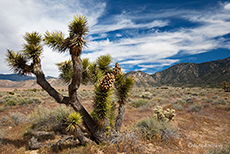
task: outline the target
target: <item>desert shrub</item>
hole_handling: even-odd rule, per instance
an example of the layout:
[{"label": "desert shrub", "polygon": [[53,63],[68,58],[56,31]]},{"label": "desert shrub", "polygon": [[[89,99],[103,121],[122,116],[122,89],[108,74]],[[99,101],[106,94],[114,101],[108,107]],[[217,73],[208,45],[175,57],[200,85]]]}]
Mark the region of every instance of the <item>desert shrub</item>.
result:
[{"label": "desert shrub", "polygon": [[57,124],[61,124],[65,122],[65,120],[71,112],[69,108],[68,109],[65,105],[61,105],[53,110],[52,110],[49,108],[45,108],[40,106],[37,108],[35,110],[29,117],[32,121],[32,128],[38,130],[52,130]]},{"label": "desert shrub", "polygon": [[173,108],[179,111],[182,111],[183,109],[183,105],[178,103],[177,104],[173,104],[172,107]]},{"label": "desert shrub", "polygon": [[41,100],[38,98],[29,98],[25,97],[27,98],[12,97],[7,97],[5,101],[6,105],[13,106],[18,105],[16,104],[23,105],[35,103],[39,103],[37,104],[41,103]]},{"label": "desert shrub", "polygon": [[138,108],[142,106],[145,106],[149,104],[149,100],[147,99],[139,99],[135,101],[131,103],[130,102],[130,106],[135,107],[133,108]]},{"label": "desert shrub", "polygon": [[223,147],[213,149],[208,152],[211,154],[229,154],[230,152],[230,144],[227,145]]},{"label": "desert shrub", "polygon": [[6,130],[2,129],[0,129],[0,145],[2,141],[2,140],[6,135],[7,134]]},{"label": "desert shrub", "polygon": [[0,112],[3,112],[5,109],[5,107],[0,107]]},{"label": "desert shrub", "polygon": [[143,145],[140,140],[140,135],[133,131],[124,131],[126,132],[118,133],[115,138],[114,136],[109,140],[108,141],[109,144],[106,144],[103,148],[103,152],[106,153],[117,153],[121,152],[130,153],[147,153],[147,151],[145,147]]},{"label": "desert shrub", "polygon": [[161,87],[161,89],[168,89],[168,87],[163,87],[165,86]]},{"label": "desert shrub", "polygon": [[224,105],[226,104],[226,100],[222,99],[216,99],[216,100],[212,102],[212,104],[217,105],[219,104]]},{"label": "desert shrub", "polygon": [[0,125],[5,126],[9,124],[9,120],[10,121],[8,117],[4,116],[2,116],[0,120]]},{"label": "desert shrub", "polygon": [[7,94],[14,95],[14,92],[6,92],[9,93]]},{"label": "desert shrub", "polygon": [[25,120],[25,117],[22,113],[18,112],[14,112],[10,113],[11,120],[14,125],[18,125],[19,124]]},{"label": "desert shrub", "polygon": [[148,92],[142,92],[140,96],[138,97],[146,99],[151,99],[152,98],[152,94],[151,93],[147,91]]},{"label": "desert shrub", "polygon": [[163,141],[170,142],[171,140],[176,138],[177,134],[177,129],[174,127],[169,123],[168,122],[160,121],[154,118],[147,118],[140,121],[136,124],[136,128],[137,130],[141,135],[144,140],[157,140],[159,139]]},{"label": "desert shrub", "polygon": [[18,104],[18,100],[17,97],[11,97],[13,98],[8,98],[5,100],[5,104],[8,106],[14,106]]},{"label": "desert shrub", "polygon": [[202,106],[197,104],[196,104],[194,105],[193,105],[189,107],[189,111],[196,112],[200,111],[202,108]]}]

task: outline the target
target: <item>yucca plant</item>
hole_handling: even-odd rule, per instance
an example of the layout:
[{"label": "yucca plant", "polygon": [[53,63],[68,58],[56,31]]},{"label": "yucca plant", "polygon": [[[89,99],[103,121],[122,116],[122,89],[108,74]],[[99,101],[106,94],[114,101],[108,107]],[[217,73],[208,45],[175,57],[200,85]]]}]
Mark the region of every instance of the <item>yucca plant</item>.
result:
[{"label": "yucca plant", "polygon": [[101,71],[105,74],[110,73],[112,72],[112,68],[109,66],[112,61],[112,58],[110,54],[105,54],[107,55],[103,55],[97,58],[96,63]]},{"label": "yucca plant", "polygon": [[[103,128],[108,127],[107,122],[111,116],[112,118],[111,109],[112,106],[111,95],[113,91],[112,85],[116,77],[115,87],[117,96],[119,100],[118,103],[120,105],[119,112],[116,123],[119,123],[117,129],[119,131],[123,120],[124,114],[123,106],[125,103],[134,82],[132,78],[128,77],[125,79],[124,73],[121,73],[121,68],[119,68],[120,73],[113,75],[110,65],[112,58],[109,54],[98,57],[97,61],[90,64],[89,59],[81,59],[80,57],[83,47],[86,46],[86,36],[88,32],[87,19],[83,16],[76,15],[68,25],[69,33],[67,37],[60,31],[46,32],[43,38],[38,32],[25,33],[24,38],[25,42],[22,49],[18,52],[11,50],[7,50],[6,56],[6,60],[11,70],[21,75],[26,75],[33,74],[36,76],[37,82],[45,91],[59,103],[70,106],[81,115],[83,121],[91,135],[91,139],[99,143],[104,141],[105,137],[104,132],[99,129],[97,122],[100,120]],[[43,50],[43,44],[47,45],[55,51],[62,53],[68,52],[71,56],[70,60],[56,64],[60,72],[60,78],[69,85],[68,90],[69,95],[65,96],[53,88],[46,79],[41,66],[41,57]],[[77,91],[81,83],[87,83],[89,77],[94,84],[95,82],[95,97],[93,106],[94,120],[81,104],[77,96]],[[77,121],[78,114],[72,114],[69,118],[69,122],[68,130],[73,131],[75,130],[79,135],[80,129]],[[84,145],[84,141],[80,141]],[[117,68],[118,64],[116,64]]]},{"label": "yucca plant", "polygon": [[126,102],[130,94],[131,89],[134,84],[135,77],[132,78],[128,76],[125,80],[125,74],[121,72],[121,68],[119,64],[118,65],[118,61],[116,64],[115,62],[115,67],[113,69],[113,73],[115,77],[115,87],[116,95],[118,99],[118,102],[117,102],[119,106],[118,109],[118,114],[116,118],[116,122],[115,125],[116,131],[120,131],[123,121],[125,113],[125,108]]},{"label": "yucca plant", "polygon": [[109,127],[109,117],[112,105],[112,103],[111,96],[113,91],[111,87],[112,87],[114,80],[114,76],[111,72],[111,74],[107,74],[103,79],[99,79],[101,80],[95,84],[94,89],[95,93],[95,97],[93,103],[93,110],[92,114],[94,118],[97,122],[97,126],[103,131],[105,131],[105,127]]},{"label": "yucca plant", "polygon": [[74,137],[78,139],[80,143],[80,144],[85,145],[87,142],[87,140],[79,127],[79,126],[82,122],[82,115],[81,117],[80,113],[76,112],[71,113],[69,116],[68,116],[66,120],[67,121],[66,123],[68,124],[68,128],[67,126],[66,131],[69,131],[73,133]]}]

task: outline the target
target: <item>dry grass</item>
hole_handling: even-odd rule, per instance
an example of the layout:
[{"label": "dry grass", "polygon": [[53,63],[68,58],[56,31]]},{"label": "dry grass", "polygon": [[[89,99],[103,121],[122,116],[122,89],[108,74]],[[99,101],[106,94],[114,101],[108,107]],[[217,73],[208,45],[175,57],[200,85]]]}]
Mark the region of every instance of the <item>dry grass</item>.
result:
[{"label": "dry grass", "polygon": [[[98,145],[90,144],[85,147],[80,146],[64,149],[59,153],[111,153],[111,154],[120,152],[131,153],[140,153],[142,147],[148,153],[212,153],[224,152],[218,147],[223,146],[225,151],[227,151],[230,140],[229,131],[230,133],[230,93],[227,93],[220,89],[214,88],[196,88],[164,87],[162,88],[147,88],[149,89],[140,88],[132,89],[131,98],[126,111],[122,128],[122,132],[124,133],[117,143],[110,144]],[[23,119],[37,109],[39,106],[43,108],[55,108],[59,106],[46,92],[36,89],[29,90],[17,89],[18,90],[11,89],[12,93],[0,91],[0,153],[25,153],[28,140],[22,137],[31,125],[30,121]],[[166,142],[156,136],[148,140],[141,138],[135,138],[135,132],[132,128],[141,120],[152,117],[154,113],[153,108],[158,105],[163,107],[165,109],[169,108],[177,110],[176,111],[175,121],[171,122],[173,126],[177,128],[176,137],[169,142]],[[93,91],[89,88],[85,87],[78,93],[80,100],[89,112],[91,111],[92,107]],[[32,98],[36,98],[40,100],[40,104],[33,102],[22,105],[8,106],[6,104],[6,99],[13,98],[19,98],[23,99],[28,97]],[[145,99],[145,103],[141,102],[139,107],[136,108],[132,106],[132,102],[138,102],[139,99]],[[48,147],[44,147],[39,151],[42,153],[50,153],[50,149]],[[68,95],[67,91],[60,88],[59,92],[65,95]]]}]

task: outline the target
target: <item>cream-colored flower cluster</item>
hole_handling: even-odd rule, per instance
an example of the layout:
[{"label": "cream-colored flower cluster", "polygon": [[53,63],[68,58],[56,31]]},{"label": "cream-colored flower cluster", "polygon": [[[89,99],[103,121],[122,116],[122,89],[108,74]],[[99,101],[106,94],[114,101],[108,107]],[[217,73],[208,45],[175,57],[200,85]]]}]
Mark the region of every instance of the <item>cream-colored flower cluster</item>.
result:
[{"label": "cream-colored flower cluster", "polygon": [[100,85],[102,90],[106,90],[110,88],[111,87],[112,87],[114,80],[115,82],[115,78],[113,74],[114,73],[110,73],[109,75],[109,73],[101,80],[100,81]]},{"label": "cream-colored flower cluster", "polygon": [[115,64],[115,67],[113,69],[113,73],[115,76],[116,77],[122,73],[121,70],[121,68],[119,64],[118,63],[117,61]]}]

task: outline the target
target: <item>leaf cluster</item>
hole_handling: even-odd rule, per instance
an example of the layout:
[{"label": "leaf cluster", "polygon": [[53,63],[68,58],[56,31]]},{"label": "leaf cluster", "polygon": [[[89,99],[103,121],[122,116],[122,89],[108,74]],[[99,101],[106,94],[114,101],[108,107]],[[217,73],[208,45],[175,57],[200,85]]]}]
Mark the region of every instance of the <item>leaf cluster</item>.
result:
[{"label": "leaf cluster", "polygon": [[68,126],[66,129],[68,132],[69,130],[72,131],[76,130],[76,129],[82,122],[82,116],[79,114],[81,113],[75,112],[71,113],[67,118],[67,122],[65,122],[69,125]]}]

